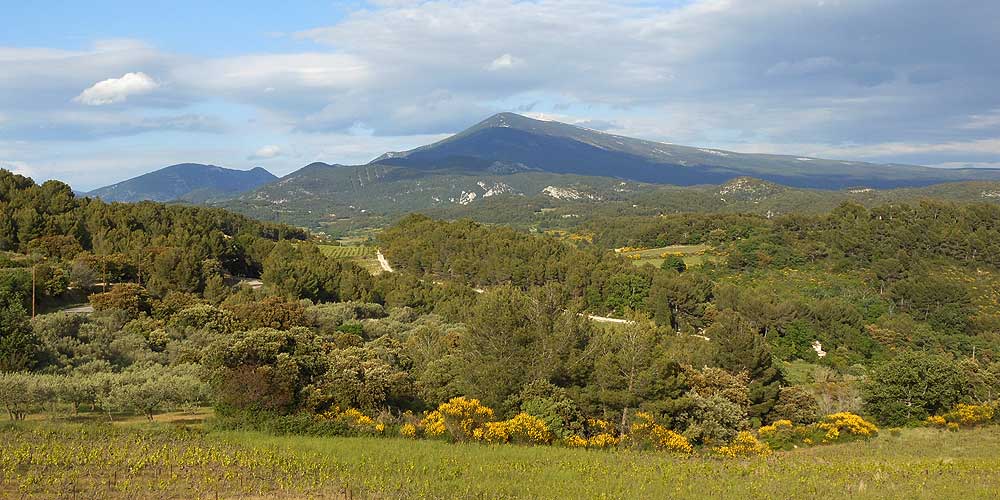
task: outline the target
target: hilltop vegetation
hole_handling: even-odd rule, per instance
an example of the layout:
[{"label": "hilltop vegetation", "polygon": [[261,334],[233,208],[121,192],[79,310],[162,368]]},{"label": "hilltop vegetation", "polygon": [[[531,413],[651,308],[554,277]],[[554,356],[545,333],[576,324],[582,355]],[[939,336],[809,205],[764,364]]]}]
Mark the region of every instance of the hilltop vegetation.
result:
[{"label": "hilltop vegetation", "polygon": [[264,220],[289,223],[336,235],[370,227],[386,227],[412,212],[421,212],[434,217],[448,219],[471,218],[480,222],[539,229],[572,229],[605,217],[641,217],[681,213],[781,215],[827,213],[846,201],[872,207],[896,203],[916,204],[925,199],[958,202],[1000,203],[1000,182],[950,183],[917,188],[875,189],[864,187],[836,190],[794,188],[743,176],[720,185],[678,186],[643,183],[614,178],[530,171],[506,173],[441,170],[424,171],[408,167],[380,165],[354,166],[312,164],[278,181],[236,198],[214,204]]}]

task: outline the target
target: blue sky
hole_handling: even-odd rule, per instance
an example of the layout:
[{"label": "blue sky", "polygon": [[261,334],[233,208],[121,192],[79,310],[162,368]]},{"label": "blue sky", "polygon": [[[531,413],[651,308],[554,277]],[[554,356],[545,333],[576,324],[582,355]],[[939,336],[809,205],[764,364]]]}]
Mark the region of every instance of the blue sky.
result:
[{"label": "blue sky", "polygon": [[281,176],[313,161],[362,163],[388,150],[402,150],[442,138],[499,111],[513,111],[666,142],[724,149],[942,166],[1000,167],[1000,57],[1000,2],[959,0],[694,0],[690,1],[570,0],[383,0],[368,2],[299,1],[295,2],[4,2],[0,46],[0,166],[42,179],[59,178],[84,191],[174,163],[199,162],[244,169],[260,165]]}]

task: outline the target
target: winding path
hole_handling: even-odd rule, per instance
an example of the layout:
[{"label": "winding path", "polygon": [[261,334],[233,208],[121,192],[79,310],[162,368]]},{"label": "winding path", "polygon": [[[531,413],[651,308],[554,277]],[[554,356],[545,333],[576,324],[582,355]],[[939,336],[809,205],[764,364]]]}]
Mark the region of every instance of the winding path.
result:
[{"label": "winding path", "polygon": [[395,272],[391,266],[380,250],[377,249],[376,255],[379,263],[383,271],[390,273]]}]

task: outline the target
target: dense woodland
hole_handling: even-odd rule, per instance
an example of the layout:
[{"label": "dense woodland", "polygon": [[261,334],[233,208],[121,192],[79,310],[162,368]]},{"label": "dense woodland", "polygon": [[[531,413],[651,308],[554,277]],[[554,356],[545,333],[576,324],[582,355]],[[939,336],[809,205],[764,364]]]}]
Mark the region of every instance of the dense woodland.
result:
[{"label": "dense woodland", "polygon": [[[809,424],[832,412],[855,411],[888,425],[905,425],[948,411],[959,403],[989,403],[1000,390],[1000,284],[999,207],[984,205],[925,204],[872,208],[845,204],[829,214],[767,218],[745,215],[676,215],[589,220],[586,238],[561,239],[463,220],[448,222],[412,215],[379,234],[380,247],[399,272],[373,276],[353,263],[326,257],[302,230],[254,221],[219,210],[148,203],[111,204],[75,198],[67,186],[0,172],[0,355],[0,399],[13,419],[47,405],[71,405],[75,410],[151,414],[186,405],[215,405],[221,424],[287,432],[351,433],[350,426],[321,416],[352,410],[401,422],[459,397],[476,398],[504,418],[524,413],[543,420],[556,437],[595,436],[612,427],[625,434],[643,414],[695,444],[726,444],[740,431],[779,420]],[[699,266],[635,266],[612,248],[709,243],[718,257]],[[49,311],[74,294],[88,294],[95,313],[83,315]],[[30,318],[31,268],[35,269],[43,314]],[[629,319],[627,324],[601,324],[586,317],[593,313]],[[263,289],[233,284],[236,277],[262,277]]]}]

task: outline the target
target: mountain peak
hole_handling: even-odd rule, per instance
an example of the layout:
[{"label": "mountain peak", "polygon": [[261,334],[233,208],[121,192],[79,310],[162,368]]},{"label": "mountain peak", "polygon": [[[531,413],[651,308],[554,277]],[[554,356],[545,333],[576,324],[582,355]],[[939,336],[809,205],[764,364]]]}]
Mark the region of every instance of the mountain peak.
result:
[{"label": "mountain peak", "polygon": [[475,125],[456,135],[456,137],[462,137],[485,129],[502,128],[519,130],[550,135],[558,135],[570,133],[574,130],[583,130],[578,127],[560,122],[541,120],[510,112],[502,112],[493,115]]},{"label": "mountain peak", "polygon": [[540,121],[525,116],[510,112],[502,112],[493,115],[477,125],[472,127],[473,129],[494,127],[505,128],[516,128],[520,125],[523,125]]}]

